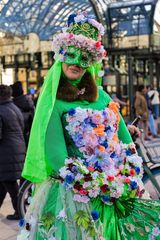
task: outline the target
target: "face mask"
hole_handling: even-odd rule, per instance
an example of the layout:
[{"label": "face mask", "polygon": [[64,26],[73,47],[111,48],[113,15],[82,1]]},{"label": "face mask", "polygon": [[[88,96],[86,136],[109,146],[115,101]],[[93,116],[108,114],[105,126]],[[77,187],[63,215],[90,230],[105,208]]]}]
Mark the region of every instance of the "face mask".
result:
[{"label": "face mask", "polygon": [[69,46],[66,53],[65,54],[64,59],[64,63],[70,65],[76,65],[82,68],[86,68],[91,64],[91,60],[88,55],[90,55],[86,52],[84,52],[80,49],[73,46]]}]

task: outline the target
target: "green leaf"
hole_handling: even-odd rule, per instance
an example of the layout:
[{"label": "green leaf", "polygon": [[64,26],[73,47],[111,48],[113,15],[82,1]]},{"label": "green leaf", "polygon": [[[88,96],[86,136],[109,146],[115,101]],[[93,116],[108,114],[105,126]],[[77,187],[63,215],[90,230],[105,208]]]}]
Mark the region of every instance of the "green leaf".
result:
[{"label": "green leaf", "polygon": [[90,236],[93,237],[94,237],[96,233],[95,234],[95,229],[92,227],[89,228]]},{"label": "green leaf", "polygon": [[48,232],[49,230],[53,225],[55,220],[55,217],[52,213],[48,212],[46,213],[44,213],[41,217],[40,221],[41,221],[44,227]]}]

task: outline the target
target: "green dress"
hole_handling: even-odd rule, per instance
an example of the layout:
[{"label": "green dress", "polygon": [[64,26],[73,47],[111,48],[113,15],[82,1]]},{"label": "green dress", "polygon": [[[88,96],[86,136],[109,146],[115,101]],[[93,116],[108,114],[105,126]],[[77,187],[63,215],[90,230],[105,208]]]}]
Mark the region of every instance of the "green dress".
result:
[{"label": "green dress", "polygon": [[[71,188],[67,188],[67,185],[59,173],[59,170],[64,168],[65,163],[65,159],[70,158],[82,159],[85,155],[82,149],[76,146],[84,139],[82,137],[76,141],[72,136],[71,132],[75,128],[74,115],[74,111],[78,109],[82,115],[86,113],[86,109],[92,110],[92,114],[105,114],[104,110],[111,100],[109,96],[101,89],[99,91],[99,97],[97,101],[92,103],[85,101],[66,102],[61,100],[56,100],[47,130],[45,144],[45,154],[47,163],[52,171],[47,179],[42,183],[38,185],[35,195],[24,219],[20,221],[21,231],[16,240],[40,240],[44,239],[49,240],[70,240],[74,239],[79,240],[121,240],[160,239],[160,202],[151,200],[134,197],[128,197],[132,195],[123,196],[112,201],[103,201],[99,196],[90,198],[86,203],[74,199],[74,193]],[[127,144],[133,142],[122,118],[121,118],[116,132],[120,141]],[[70,125],[68,125],[67,116],[69,116],[70,121]],[[93,127],[100,126],[97,122]],[[91,123],[86,122],[87,126]],[[67,127],[70,126],[70,131]]]}]

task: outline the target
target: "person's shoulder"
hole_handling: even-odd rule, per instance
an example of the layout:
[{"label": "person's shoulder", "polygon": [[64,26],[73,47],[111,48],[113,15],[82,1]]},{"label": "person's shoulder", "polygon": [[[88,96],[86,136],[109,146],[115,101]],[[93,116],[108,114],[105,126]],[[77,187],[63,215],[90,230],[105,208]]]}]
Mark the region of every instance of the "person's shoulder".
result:
[{"label": "person's shoulder", "polygon": [[109,94],[104,91],[102,87],[98,87],[99,98],[105,98],[107,100],[111,100],[111,98]]}]

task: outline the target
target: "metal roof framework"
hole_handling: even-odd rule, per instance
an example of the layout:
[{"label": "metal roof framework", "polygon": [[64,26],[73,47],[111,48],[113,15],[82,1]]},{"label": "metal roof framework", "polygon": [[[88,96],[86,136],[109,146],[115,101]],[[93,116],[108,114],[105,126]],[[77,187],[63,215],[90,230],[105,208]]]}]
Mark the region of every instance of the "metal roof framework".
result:
[{"label": "metal roof framework", "polygon": [[[130,36],[137,36],[141,35],[152,34],[154,33],[153,29],[155,20],[154,17],[156,7],[160,5],[158,0],[133,0],[135,1],[120,2],[112,3],[108,5],[107,12],[108,26],[108,36],[110,41],[111,41],[115,38],[120,39],[123,37]],[[158,25],[160,22],[158,18],[158,20]]]},{"label": "metal roof framework", "polygon": [[18,36],[23,37],[32,32],[37,34],[40,40],[50,40],[54,34],[62,29],[65,25],[66,19],[67,21],[67,16],[75,11],[86,11],[90,14],[92,14],[101,22],[105,23],[105,13],[108,4],[115,1],[115,0],[70,0],[35,0],[0,0],[0,31],[9,34]]}]

